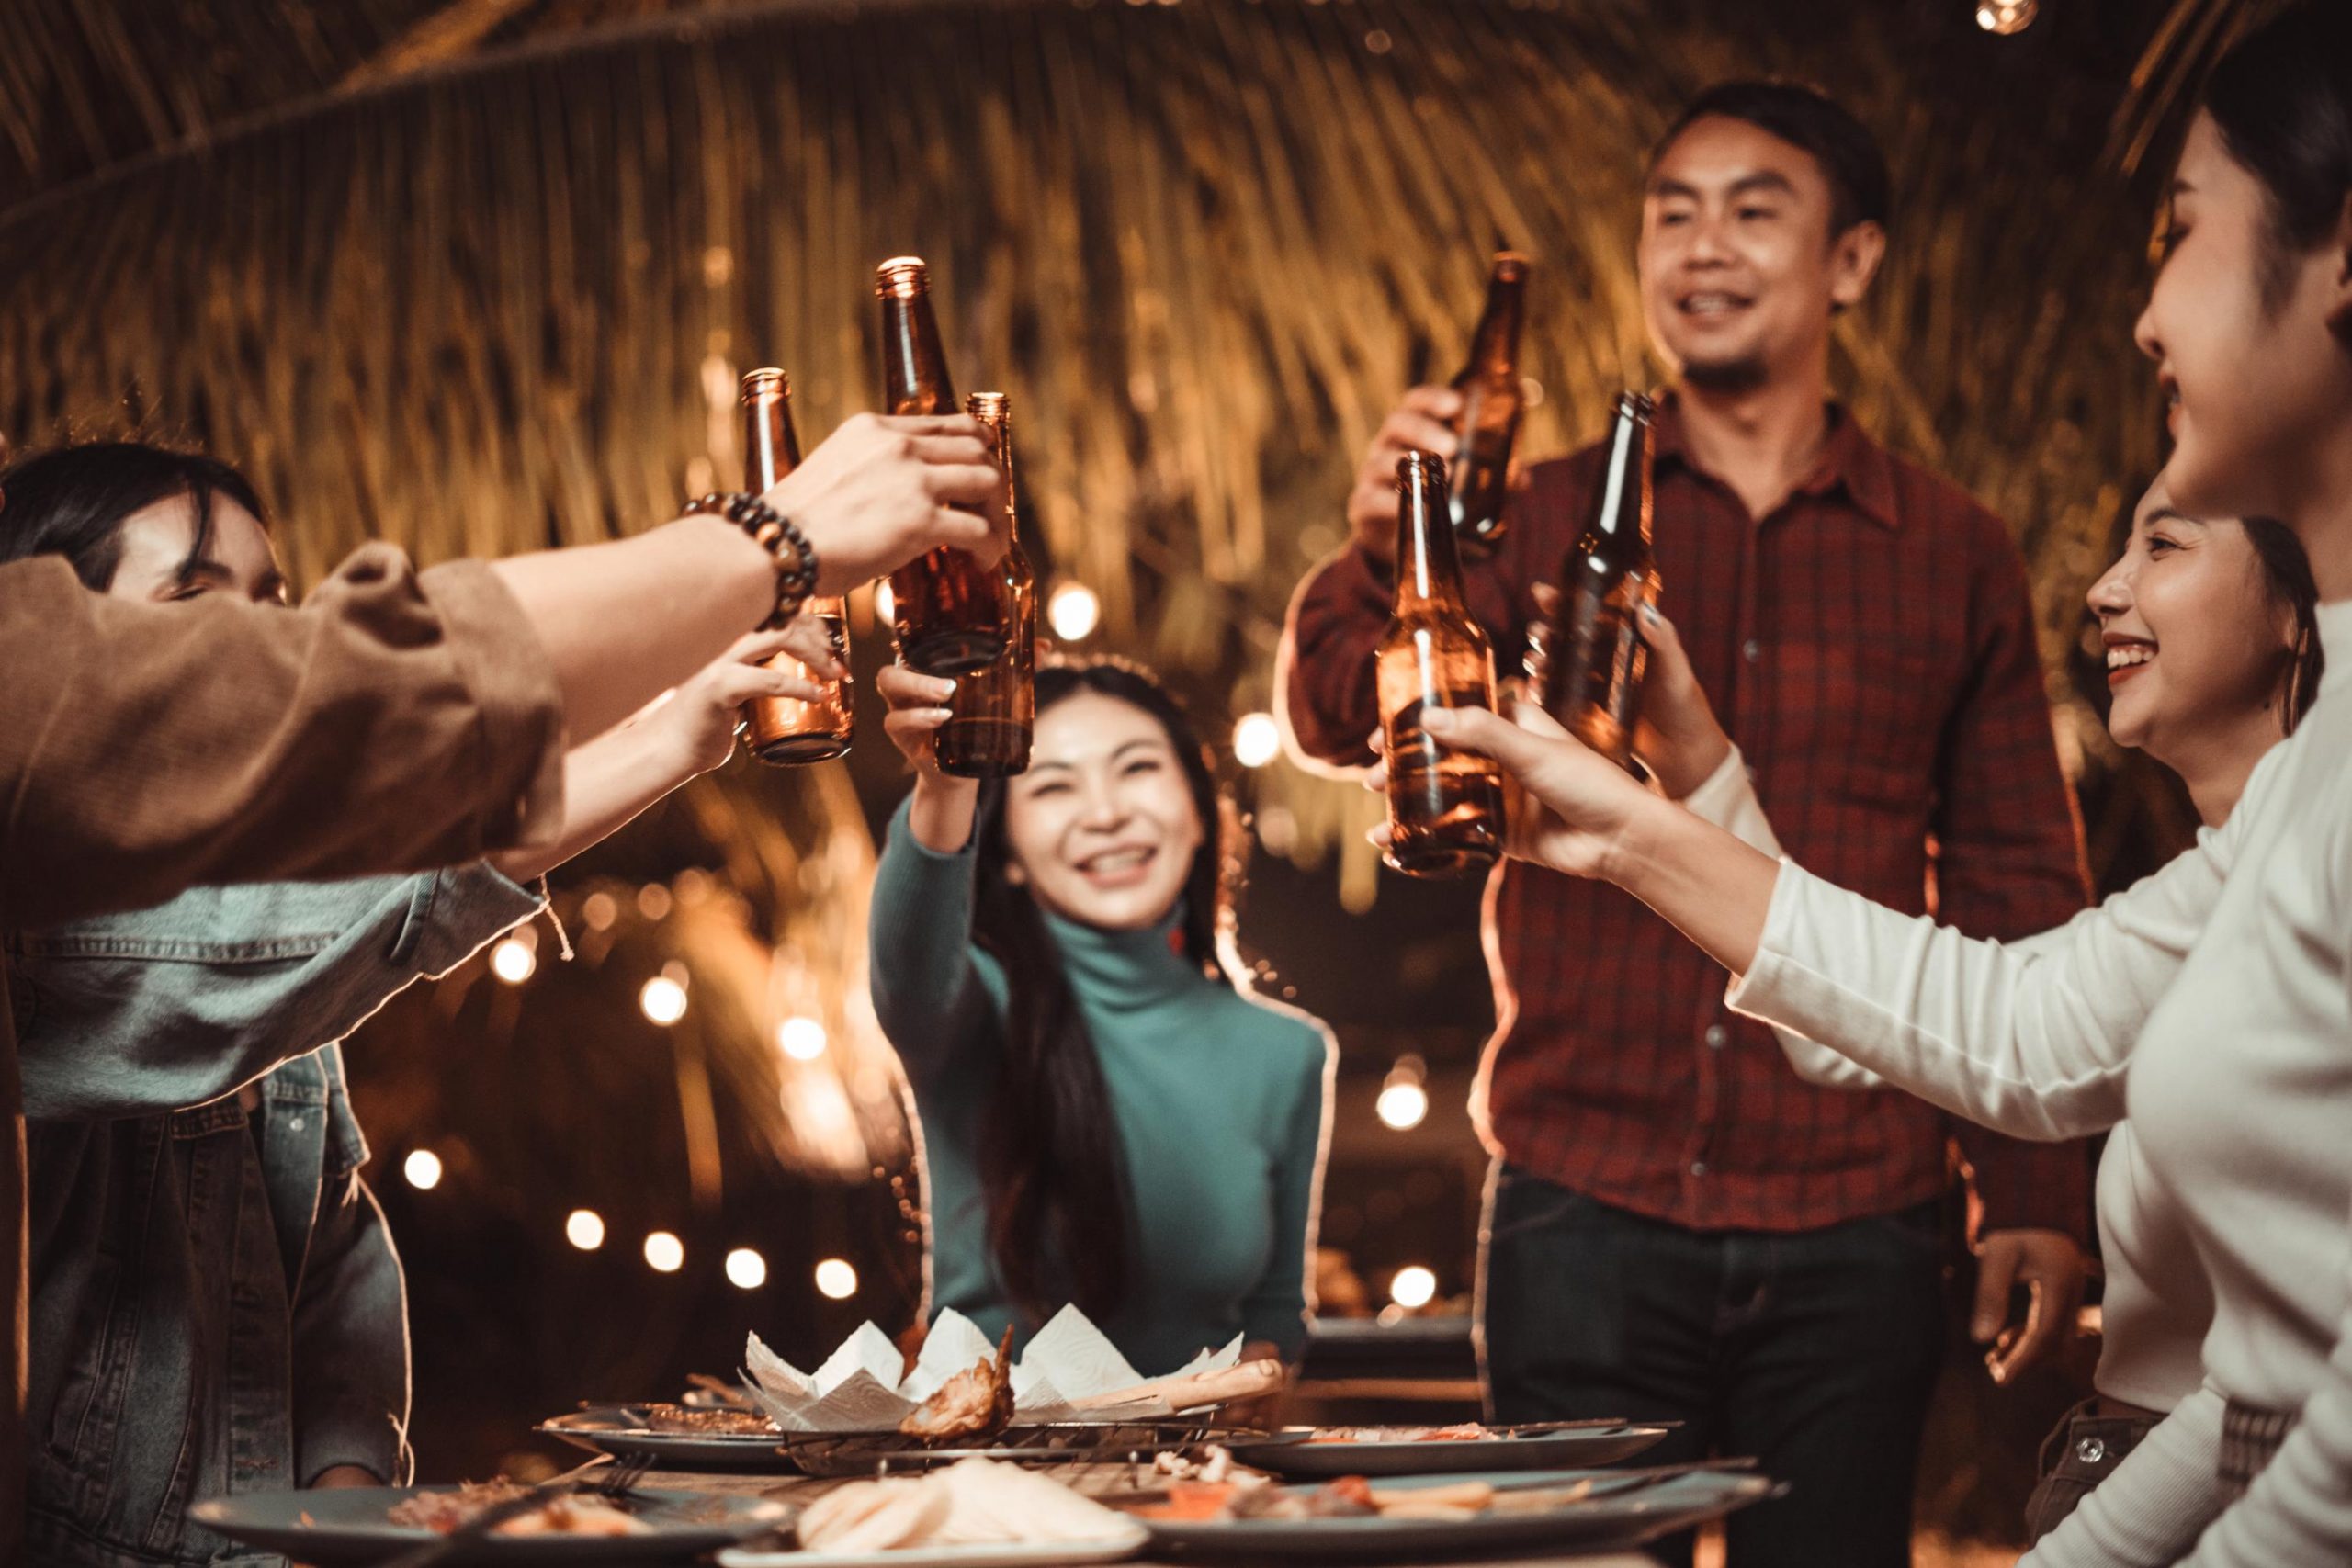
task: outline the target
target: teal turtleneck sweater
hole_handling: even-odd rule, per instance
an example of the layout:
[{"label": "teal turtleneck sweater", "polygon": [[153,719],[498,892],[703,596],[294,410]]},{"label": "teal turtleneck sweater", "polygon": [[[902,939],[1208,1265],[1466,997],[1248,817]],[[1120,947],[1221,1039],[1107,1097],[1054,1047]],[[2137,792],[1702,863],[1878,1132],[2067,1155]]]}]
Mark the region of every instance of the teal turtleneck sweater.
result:
[{"label": "teal turtleneck sweater", "polygon": [[[1047,916],[1106,1084],[1125,1154],[1136,1224],[1128,1303],[1102,1328],[1142,1375],[1161,1375],[1238,1333],[1274,1343],[1293,1361],[1304,1347],[1306,1280],[1320,1173],[1331,1043],[1319,1022],[1250,998],[1190,966],[1172,947],[1178,912],[1151,930],[1113,932]],[[892,821],[871,904],[871,977],[878,1019],[908,1071],[922,1131],[932,1307],[959,1310],[993,1337],[1015,1322],[1023,1337],[1041,1325],[1020,1318],[990,1260],[978,1159],[981,1125],[1001,1048],[1008,990],[1001,966],[971,942],[977,854],[932,852],[913,838],[903,805]]]}]

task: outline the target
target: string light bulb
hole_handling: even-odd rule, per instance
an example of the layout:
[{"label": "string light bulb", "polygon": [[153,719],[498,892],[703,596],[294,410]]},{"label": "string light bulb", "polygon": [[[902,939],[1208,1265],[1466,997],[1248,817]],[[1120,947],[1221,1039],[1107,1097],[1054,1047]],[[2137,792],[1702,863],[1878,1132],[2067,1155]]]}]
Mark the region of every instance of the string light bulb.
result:
[{"label": "string light bulb", "polygon": [[664,974],[649,978],[639,991],[639,1004],[644,1016],[655,1024],[666,1026],[678,1022],[687,1011],[687,995],[684,986],[670,975]]},{"label": "string light bulb", "polygon": [[565,1238],[576,1249],[592,1252],[600,1249],[605,1240],[606,1227],[601,1216],[594,1210],[574,1209],[567,1217],[565,1224]]},{"label": "string light bulb", "polygon": [[1390,1298],[1397,1306],[1409,1310],[1417,1310],[1429,1304],[1435,1297],[1436,1280],[1432,1270],[1421,1265],[1409,1265],[1397,1270],[1391,1280]]},{"label": "string light bulb", "polygon": [[779,1047],[786,1056],[797,1061],[814,1061],[824,1054],[828,1044],[828,1036],[823,1025],[815,1019],[805,1016],[795,1016],[783,1021],[778,1029]]},{"label": "string light bulb", "polygon": [[844,1300],[854,1294],[858,1286],[858,1278],[854,1268],[845,1260],[838,1258],[829,1258],[820,1261],[814,1269],[814,1280],[820,1293],[831,1300]]},{"label": "string light bulb", "polygon": [[1425,1063],[1417,1054],[1408,1054],[1398,1059],[1386,1077],[1375,1102],[1375,1115],[1384,1125],[1395,1131],[1408,1131],[1421,1124],[1429,1111]]},{"label": "string light bulb", "polygon": [[1979,0],[1974,12],[1976,23],[1982,29],[1998,36],[2013,36],[2026,30],[2038,18],[2040,8],[2039,0]]},{"label": "string light bulb", "polygon": [[738,1288],[748,1291],[758,1289],[764,1284],[767,1277],[767,1267],[762,1255],[752,1247],[740,1247],[730,1250],[726,1256],[724,1269],[728,1280]]},{"label": "string light bulb", "polygon": [[411,1186],[420,1190],[429,1190],[439,1185],[444,1174],[443,1161],[429,1149],[419,1148],[413,1151],[407,1156],[402,1168],[404,1178]]},{"label": "string light bulb", "polygon": [[683,1267],[684,1253],[683,1242],[673,1233],[658,1230],[648,1235],[643,1244],[643,1256],[648,1265],[657,1272],[674,1273]]},{"label": "string light bulb", "polygon": [[1099,596],[1084,583],[1073,580],[1064,581],[1054,590],[1047,603],[1047,619],[1056,637],[1064,641],[1079,642],[1090,635],[1099,624],[1102,607]]},{"label": "string light bulb", "polygon": [[533,944],[524,942],[516,936],[510,936],[495,944],[491,953],[490,965],[497,978],[511,986],[519,986],[530,978],[536,968],[536,956]]},{"label": "string light bulb", "polygon": [[1282,749],[1279,725],[1272,714],[1254,711],[1242,716],[1235,726],[1232,741],[1235,758],[1241,766],[1251,769],[1260,768],[1273,761]]}]

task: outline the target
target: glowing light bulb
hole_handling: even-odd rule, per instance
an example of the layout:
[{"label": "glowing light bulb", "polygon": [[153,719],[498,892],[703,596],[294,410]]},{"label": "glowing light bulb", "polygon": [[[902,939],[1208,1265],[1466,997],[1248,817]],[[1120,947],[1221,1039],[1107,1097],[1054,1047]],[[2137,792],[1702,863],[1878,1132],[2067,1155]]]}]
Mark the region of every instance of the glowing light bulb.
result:
[{"label": "glowing light bulb", "polygon": [[895,618],[895,594],[888,580],[879,580],[874,585],[874,611],[878,621],[885,623],[892,622]]},{"label": "glowing light bulb", "polygon": [[2038,18],[2040,0],[1980,0],[1975,10],[1975,19],[1980,28],[1999,36],[2013,36],[2025,30]]},{"label": "glowing light bulb", "polygon": [[684,1258],[684,1248],[682,1241],[674,1235],[666,1231],[654,1231],[646,1236],[643,1246],[643,1256],[648,1265],[658,1272],[672,1273],[682,1268]]},{"label": "glowing light bulb", "polygon": [[510,936],[494,946],[490,958],[491,968],[497,978],[510,985],[519,985],[530,978],[536,968],[536,955],[531,946]]},{"label": "glowing light bulb", "polygon": [[1419,1265],[1410,1265],[1398,1270],[1392,1278],[1390,1293],[1392,1301],[1399,1306],[1414,1311],[1428,1304],[1435,1298],[1436,1280],[1432,1270]]},{"label": "glowing light bulb", "polygon": [[1375,1115],[1386,1127],[1404,1132],[1418,1126],[1425,1120],[1430,1105],[1425,1085],[1426,1065],[1418,1054],[1408,1053],[1399,1057],[1385,1078],[1375,1103]]},{"label": "glowing light bulb", "polygon": [[799,1061],[812,1061],[822,1055],[828,1045],[828,1032],[817,1020],[804,1016],[796,1016],[784,1021],[778,1030],[779,1046],[787,1056]]},{"label": "glowing light bulb", "polygon": [[765,1283],[768,1269],[759,1251],[746,1247],[739,1247],[729,1251],[726,1257],[724,1266],[726,1275],[730,1283],[746,1291],[756,1290]]},{"label": "glowing light bulb", "polygon": [[1242,767],[1256,769],[1272,761],[1282,750],[1279,725],[1270,713],[1253,712],[1244,716],[1236,723],[1232,741],[1234,755]]},{"label": "glowing light bulb", "polygon": [[684,987],[673,977],[663,975],[649,979],[640,989],[639,999],[641,1010],[650,1021],[662,1025],[674,1024],[684,1017],[687,1010],[687,996]]},{"label": "glowing light bulb", "polygon": [[596,1251],[604,1245],[606,1233],[605,1222],[596,1212],[586,1209],[576,1209],[568,1215],[565,1224],[565,1235],[568,1242],[577,1249],[584,1251]]},{"label": "glowing light bulb", "polygon": [[1101,602],[1097,594],[1083,583],[1069,580],[1053,590],[1047,607],[1047,618],[1055,636],[1065,641],[1080,641],[1094,630],[1100,620]]},{"label": "glowing light bulb", "polygon": [[410,1152],[403,1164],[403,1176],[410,1185],[421,1190],[430,1190],[440,1183],[444,1173],[443,1162],[431,1150],[420,1148]]},{"label": "glowing light bulb", "polygon": [[1419,1082],[1398,1082],[1385,1085],[1376,1100],[1375,1111],[1381,1122],[1393,1130],[1407,1131],[1418,1126],[1425,1120],[1429,1107],[1428,1093]]},{"label": "glowing light bulb", "polygon": [[853,1266],[845,1260],[836,1258],[829,1258],[818,1262],[814,1271],[815,1283],[820,1293],[831,1300],[845,1300],[857,1291],[858,1277]]}]

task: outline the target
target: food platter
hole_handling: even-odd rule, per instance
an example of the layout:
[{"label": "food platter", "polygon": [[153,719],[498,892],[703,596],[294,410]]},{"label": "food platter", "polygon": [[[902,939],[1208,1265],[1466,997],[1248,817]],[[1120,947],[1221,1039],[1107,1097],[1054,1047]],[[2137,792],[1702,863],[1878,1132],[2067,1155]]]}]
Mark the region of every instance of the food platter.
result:
[{"label": "food platter", "polygon": [[1146,1463],[1159,1454],[1204,1443],[1231,1443],[1249,1434],[1200,1422],[1018,1423],[1006,1431],[966,1444],[930,1444],[899,1432],[790,1434],[777,1439],[787,1465],[815,1477],[864,1476],[930,1470],[974,1457],[1023,1464]]},{"label": "food platter", "polygon": [[1041,1542],[944,1544],[855,1553],[734,1548],[720,1551],[717,1560],[721,1568],[1054,1568],[1115,1562],[1134,1555],[1149,1540],[1149,1532],[1139,1524],[1130,1529],[1098,1540]]},{"label": "food platter", "polygon": [[1504,1472],[1475,1476],[1399,1477],[1381,1483],[1382,1493],[1434,1490],[1473,1480],[1489,1483],[1500,1500],[1514,1492],[1567,1487],[1581,1493],[1575,1500],[1519,1510],[1473,1513],[1455,1517],[1264,1517],[1206,1519],[1143,1518],[1154,1555],[1180,1562],[1241,1561],[1261,1563],[1361,1563],[1416,1559],[1447,1561],[1512,1551],[1600,1551],[1632,1549],[1662,1535],[1723,1516],[1775,1495],[1775,1483],[1758,1475],[1703,1469],[1666,1476],[1601,1471]]},{"label": "food platter", "polygon": [[1320,1479],[1342,1475],[1393,1476],[1450,1472],[1589,1468],[1618,1462],[1649,1450],[1670,1433],[1671,1423],[1578,1422],[1484,1427],[1482,1436],[1432,1438],[1410,1435],[1427,1428],[1368,1427],[1350,1429],[1356,1435],[1340,1440],[1312,1428],[1292,1428],[1258,1440],[1239,1439],[1228,1444],[1237,1461],[1283,1476]]},{"label": "food platter", "polygon": [[[387,1517],[393,1507],[421,1495],[455,1492],[452,1486],[306,1490],[244,1494],[198,1502],[189,1512],[195,1522],[240,1542],[327,1568],[378,1562],[442,1538],[427,1529],[393,1525]],[[763,1499],[700,1493],[645,1490],[618,1504],[648,1528],[642,1534],[605,1537],[561,1535],[493,1536],[445,1559],[451,1567],[517,1568],[536,1564],[641,1564],[674,1562],[733,1543],[777,1524],[788,1511],[783,1504]]]},{"label": "food platter", "polygon": [[608,1452],[624,1461],[643,1456],[661,1470],[715,1471],[746,1473],[799,1473],[801,1467],[780,1447],[781,1436],[772,1429],[763,1433],[684,1432],[656,1429],[650,1423],[653,1407],[647,1404],[597,1405],[540,1422],[535,1431],[581,1447]]}]

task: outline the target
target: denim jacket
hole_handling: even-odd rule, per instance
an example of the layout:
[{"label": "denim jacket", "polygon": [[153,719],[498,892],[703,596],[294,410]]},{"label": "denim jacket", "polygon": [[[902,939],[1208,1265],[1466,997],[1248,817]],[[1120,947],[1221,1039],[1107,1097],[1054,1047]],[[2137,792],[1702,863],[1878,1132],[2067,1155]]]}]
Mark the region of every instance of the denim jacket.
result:
[{"label": "denim jacket", "polygon": [[[339,1463],[407,1479],[408,1342],[401,1272],[379,1211],[357,1172],[368,1153],[348,1102],[338,1040],[416,976],[441,974],[541,907],[537,897],[479,863],[429,875],[198,889],[164,906],[6,939],[29,1127],[32,1287],[28,1551],[36,1562],[96,1565],[281,1564],[187,1523],[187,1508],[203,1496],[300,1486]],[[261,1109],[249,1117],[238,1090],[256,1087]]]}]

